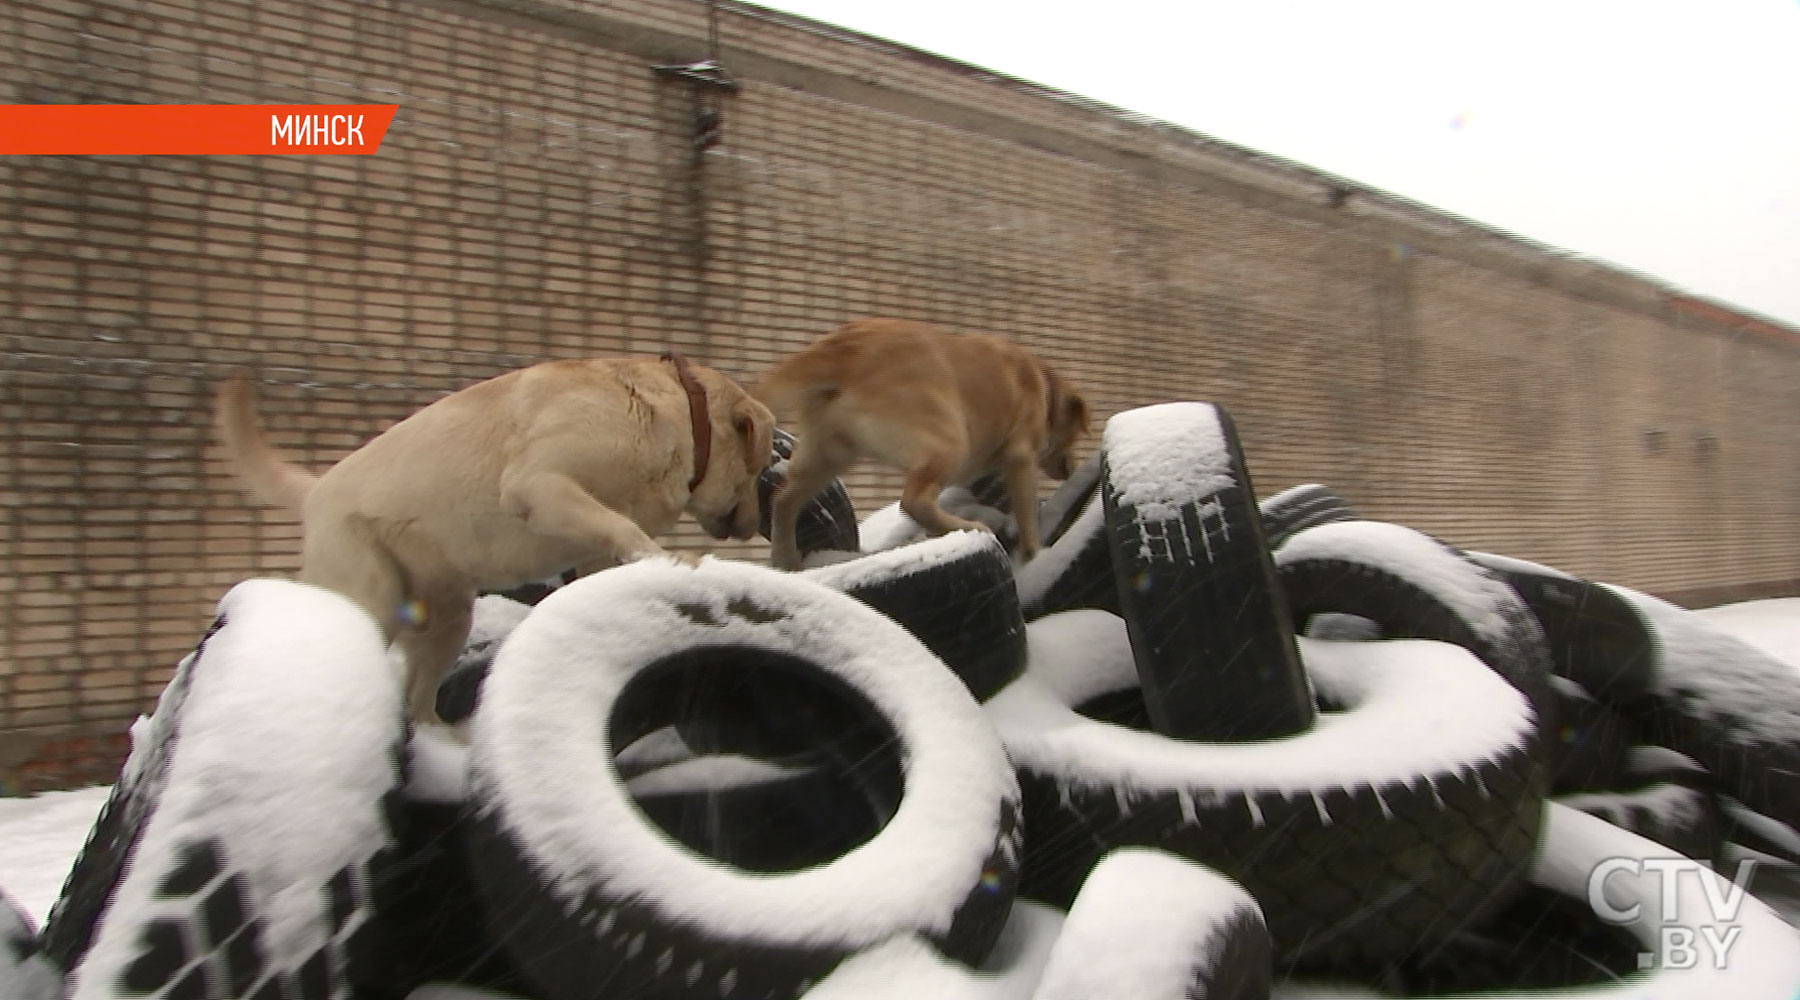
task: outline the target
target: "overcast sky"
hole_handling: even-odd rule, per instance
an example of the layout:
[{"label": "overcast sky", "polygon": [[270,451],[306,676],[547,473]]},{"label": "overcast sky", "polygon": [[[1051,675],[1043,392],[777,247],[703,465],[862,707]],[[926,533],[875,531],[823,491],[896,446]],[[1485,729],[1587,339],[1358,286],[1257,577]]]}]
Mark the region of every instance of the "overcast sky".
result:
[{"label": "overcast sky", "polygon": [[1591,257],[1612,261],[1714,299],[1800,326],[1800,0],[1107,0],[765,0],[767,6],[865,32],[1135,111],[1225,140],[1279,155]]}]

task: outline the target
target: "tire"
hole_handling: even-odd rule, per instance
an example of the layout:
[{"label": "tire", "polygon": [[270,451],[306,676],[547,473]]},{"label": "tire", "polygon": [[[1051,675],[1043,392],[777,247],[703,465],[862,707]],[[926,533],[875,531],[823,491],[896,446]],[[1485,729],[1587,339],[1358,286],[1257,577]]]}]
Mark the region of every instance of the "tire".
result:
[{"label": "tire", "polygon": [[1502,577],[1529,607],[1543,629],[1554,673],[1574,680],[1595,697],[1610,705],[1634,705],[1649,695],[1653,684],[1655,652],[1647,622],[1630,604],[1605,586],[1533,563],[1481,552],[1464,552],[1466,557]]},{"label": "tire", "polygon": [[1323,524],[1360,519],[1358,514],[1348,500],[1329,487],[1319,484],[1300,484],[1260,501],[1259,507],[1264,530],[1270,551],[1278,549],[1291,537],[1301,531]]},{"label": "tire", "polygon": [[1656,654],[1650,697],[1633,713],[1650,742],[1687,754],[1715,776],[1730,795],[1754,811],[1792,826],[1800,826],[1800,675],[1793,667],[1714,627],[1693,612],[1637,592],[1607,586],[1650,622]]},{"label": "tire", "polygon": [[1076,897],[1032,1000],[1085,1000],[1105,996],[1131,997],[1135,1000],[1267,1000],[1272,985],[1271,943],[1260,908],[1250,894],[1229,879],[1165,852],[1129,847],[1107,855],[1095,867]]},{"label": "tire", "polygon": [[1400,525],[1367,520],[1325,524],[1296,534],[1273,556],[1296,623],[1322,612],[1347,613],[1374,620],[1388,637],[1435,639],[1467,648],[1527,696],[1546,735],[1556,731],[1549,655],[1539,623],[1519,596],[1500,578],[1433,538]]},{"label": "tire", "polygon": [[[842,481],[835,479],[800,509],[796,521],[796,541],[801,555],[823,550],[840,551],[857,551],[859,547],[858,524],[853,503]],[[759,532],[766,539],[770,537],[773,494],[786,482],[785,472],[796,440],[792,434],[778,427],[774,429],[772,462],[759,474],[757,486],[761,516]]]},{"label": "tire", "polygon": [[1090,500],[1098,494],[1101,472],[1101,454],[1097,449],[1074,470],[1070,477],[1058,486],[1039,506],[1038,518],[1042,545],[1048,546],[1060,539]]},{"label": "tire", "polygon": [[1096,490],[1058,538],[1041,549],[1038,555],[1017,569],[1015,579],[1023,614],[1028,621],[1064,611],[1088,609],[1119,613],[1119,589],[1115,581],[1112,552],[1106,529],[1102,499]]},{"label": "tire", "polygon": [[436,698],[436,707],[441,719],[448,723],[461,722],[474,712],[479,696],[480,687],[498,647],[510,633],[530,612],[533,606],[504,596],[491,594],[479,596],[473,604],[470,633],[456,662],[440,682]]},{"label": "tire", "polygon": [[[155,792],[104,838],[92,862],[85,851],[51,922],[71,921],[60,953],[76,961],[69,977],[71,1000],[151,993],[197,998],[351,997],[365,981],[377,924],[370,887],[391,856],[399,788],[404,780],[402,698],[398,673],[390,669],[382,636],[369,616],[337,594],[288,581],[251,579],[224,595],[214,629],[184,666],[177,696],[160,701],[141,760],[134,749],[127,787]],[[67,948],[81,925],[92,926],[85,948]]]},{"label": "tire", "polygon": [[0,996],[10,1000],[64,1000],[66,988],[62,971],[43,952],[31,920],[8,894],[0,889]]},{"label": "tire", "polygon": [[[1530,876],[1534,887],[1559,898],[1565,915],[1531,939],[1501,938],[1481,963],[1494,971],[1494,978],[1476,982],[1471,969],[1462,971],[1453,987],[1457,996],[1467,997],[1476,992],[1484,1000],[1598,1000],[1627,997],[1642,1000],[1789,1000],[1800,993],[1800,954],[1793,928],[1758,898],[1745,894],[1734,918],[1715,918],[1704,880],[1715,897],[1725,898],[1732,889],[1724,879],[1709,872],[1693,872],[1665,881],[1654,869],[1613,871],[1613,866],[1669,857],[1667,848],[1597,818],[1552,802],[1545,808],[1545,833]],[[1654,962],[1621,970],[1604,968],[1622,957],[1615,939],[1590,952],[1580,944],[1623,931],[1634,940],[1625,946],[1651,958],[1663,953],[1661,935],[1669,928],[1682,928],[1695,951],[1691,965]],[[1284,1000],[1370,1000],[1397,995],[1373,990],[1355,990],[1337,983],[1317,989],[1301,984],[1283,992]],[[1575,984],[1539,976],[1521,982],[1519,972],[1547,964],[1568,969]],[[1731,934],[1730,949],[1722,962],[1703,931]],[[1610,915],[1590,907],[1590,883],[1598,874]],[[1674,885],[1675,908],[1664,913],[1661,898],[1666,884]],[[1433,994],[1408,991],[1400,996],[1428,997]],[[1551,950],[1546,963],[1532,952]],[[1638,906],[1634,920],[1622,917]],[[1458,956],[1450,952],[1440,969]]]},{"label": "tire", "polygon": [[1053,908],[1021,900],[1013,909],[1006,928],[989,961],[975,970],[949,959],[917,935],[898,936],[844,960],[823,980],[805,995],[805,1000],[918,1000],[924,996],[938,1000],[977,1000],[981,998],[1030,997],[1064,924],[1066,915]]},{"label": "tire", "polygon": [[1629,790],[1612,792],[1590,792],[1556,797],[1556,801],[1567,807],[1592,815],[1671,849],[1689,858],[1717,862],[1722,858],[1727,829],[1727,819],[1717,799],[1707,791],[1682,784],[1661,782]]},{"label": "tire", "polygon": [[[754,565],[706,560],[698,568],[647,560],[584,578],[548,599],[507,639],[486,682],[482,709],[472,720],[470,783],[474,810],[473,867],[498,935],[545,995],[555,1000],[590,997],[601,984],[615,995],[794,997],[848,955],[899,934],[919,933],[957,960],[978,963],[1002,929],[1011,903],[1021,838],[1016,781],[977,703],[933,655],[895,623],[847,595],[809,580]],[[758,672],[799,675],[861,709],[870,723],[851,733],[827,733],[836,747],[855,736],[877,787],[894,787],[900,804],[892,820],[844,857],[815,858],[804,870],[755,873],[699,856],[644,820],[618,775],[607,747],[625,747],[679,715],[685,691]]]},{"label": "tire", "polygon": [[1595,698],[1573,680],[1560,676],[1552,678],[1551,690],[1556,701],[1555,716],[1558,722],[1550,741],[1552,791],[1557,794],[1614,790],[1629,787],[1630,750],[1642,741],[1638,728],[1630,719]]},{"label": "tire", "polygon": [[1306,730],[1315,721],[1314,700],[1296,648],[1296,630],[1265,541],[1249,474],[1230,414],[1210,403],[1178,402],[1127,410],[1108,419],[1102,439],[1102,502],[1122,618],[1126,623],[1144,698],[1154,730],[1170,738],[1218,741],[1280,738]]},{"label": "tire", "polygon": [[997,538],[978,531],[960,531],[847,562],[806,571],[802,574],[814,581],[845,592],[899,623],[957,675],[978,701],[984,701],[1023,672],[1026,656],[1025,627],[1009,558]]},{"label": "tire", "polygon": [[1243,884],[1261,904],[1280,965],[1324,966],[1358,957],[1398,955],[1445,936],[1503,903],[1515,889],[1535,842],[1544,783],[1535,719],[1523,697],[1461,650],[1441,643],[1300,641],[1321,699],[1344,707],[1307,732],[1286,740],[1204,745],[1132,730],[1134,669],[1122,621],[1088,610],[1041,619],[1028,626],[1032,657],[1026,674],[986,704],[1020,775],[1028,836],[1021,878],[1022,895],[1066,908],[1100,857],[1125,845],[1160,848],[1219,871]]}]

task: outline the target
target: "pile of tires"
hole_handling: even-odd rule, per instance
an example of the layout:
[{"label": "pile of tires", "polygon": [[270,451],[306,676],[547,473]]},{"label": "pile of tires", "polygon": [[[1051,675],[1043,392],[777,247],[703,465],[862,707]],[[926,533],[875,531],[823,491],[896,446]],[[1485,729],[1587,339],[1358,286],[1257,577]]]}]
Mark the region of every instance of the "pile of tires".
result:
[{"label": "pile of tires", "polygon": [[[1704,859],[1725,876],[1741,856],[1800,865],[1800,684],[1793,672],[1669,604],[1548,568],[1455,548],[1405,526],[1364,518],[1335,490],[1309,483],[1259,501],[1230,414],[1201,402],[1130,409],[1108,421],[1098,451],[1040,507],[1043,551],[1018,565],[1004,499],[983,484],[945,499],[993,530],[927,538],[886,510],[859,524],[840,482],[801,518],[809,569],[789,574],[742,562],[652,560],[477,601],[468,649],[439,692],[448,729],[404,725],[398,671],[365,615],[330,593],[272,580],[241,583],[135,736],[132,755],[43,930],[0,913],[1,992],[37,1000],[66,996],[405,997],[429,983],[455,983],[537,1000],[667,997],[1224,998],[1481,995],[1790,998],[1800,989],[1800,935],[1754,897],[1734,909],[1730,943],[1706,951],[1728,881],[1707,871],[1665,891],[1652,875],[1671,860]],[[1694,964],[1647,963],[1672,927],[1698,945]],[[763,488],[779,487],[784,436]]]}]

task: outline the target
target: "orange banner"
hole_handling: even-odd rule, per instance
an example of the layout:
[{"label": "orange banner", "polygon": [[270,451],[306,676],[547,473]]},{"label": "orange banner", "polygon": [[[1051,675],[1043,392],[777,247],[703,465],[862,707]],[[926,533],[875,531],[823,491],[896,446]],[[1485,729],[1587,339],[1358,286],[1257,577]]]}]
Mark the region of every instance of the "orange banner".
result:
[{"label": "orange banner", "polygon": [[399,105],[0,105],[0,154],[69,155],[169,154],[174,155],[365,155],[377,152]]}]

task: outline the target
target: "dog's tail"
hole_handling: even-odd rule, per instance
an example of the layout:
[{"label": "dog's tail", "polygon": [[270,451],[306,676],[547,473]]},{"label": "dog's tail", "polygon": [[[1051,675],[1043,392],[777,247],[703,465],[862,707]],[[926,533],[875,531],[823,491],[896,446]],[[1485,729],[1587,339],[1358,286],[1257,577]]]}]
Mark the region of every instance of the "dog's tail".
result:
[{"label": "dog's tail", "polygon": [[285,457],[265,440],[261,432],[249,383],[240,378],[233,378],[222,385],[216,399],[215,423],[234,469],[253,496],[265,504],[288,508],[298,515],[318,478]]},{"label": "dog's tail", "polygon": [[817,369],[812,358],[804,354],[788,358],[765,374],[750,390],[750,394],[764,405],[782,421],[803,421],[819,407],[835,400],[842,392],[842,387],[831,381],[825,371]]}]

